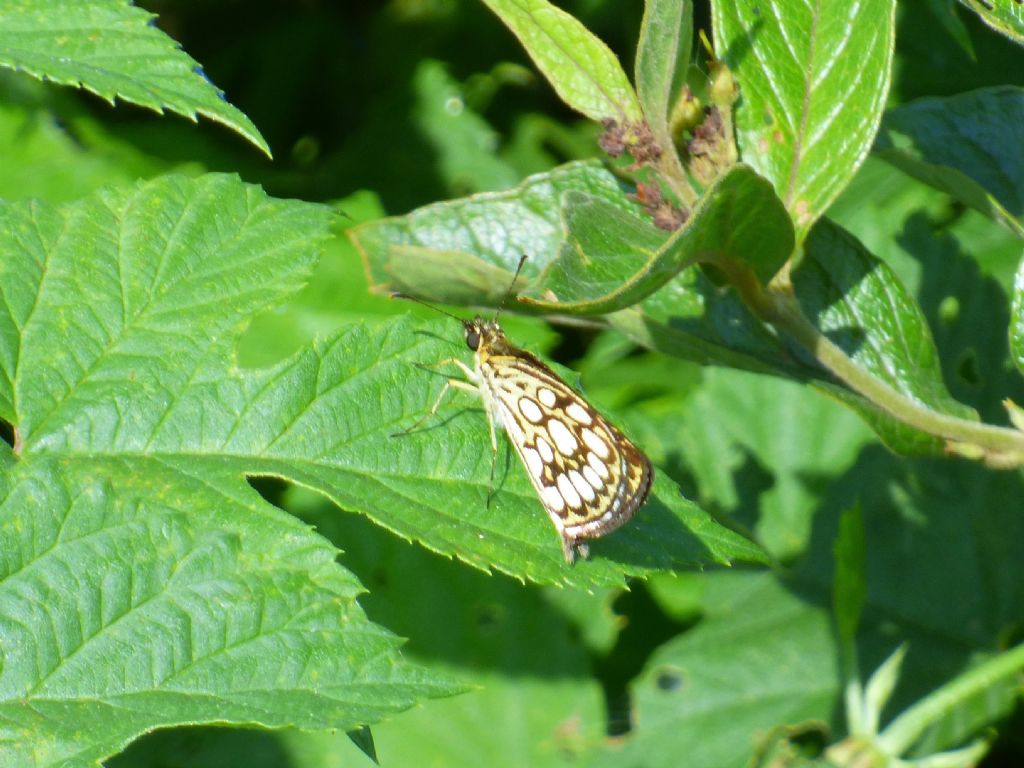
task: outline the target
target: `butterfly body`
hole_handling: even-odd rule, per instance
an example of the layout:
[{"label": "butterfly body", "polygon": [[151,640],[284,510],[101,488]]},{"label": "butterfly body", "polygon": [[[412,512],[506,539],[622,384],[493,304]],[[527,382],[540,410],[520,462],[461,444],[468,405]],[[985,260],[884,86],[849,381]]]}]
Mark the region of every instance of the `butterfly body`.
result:
[{"label": "butterfly body", "polygon": [[459,364],[484,401],[491,430],[492,447],[496,450],[495,427],[505,429],[542,503],[561,538],[565,559],[572,563],[577,548],[586,555],[585,540],[602,536],[627,522],[645,501],[653,479],[653,466],[644,454],[545,364],[530,353],[509,343],[498,322],[478,318],[463,322],[466,344],[474,353],[474,368]]}]

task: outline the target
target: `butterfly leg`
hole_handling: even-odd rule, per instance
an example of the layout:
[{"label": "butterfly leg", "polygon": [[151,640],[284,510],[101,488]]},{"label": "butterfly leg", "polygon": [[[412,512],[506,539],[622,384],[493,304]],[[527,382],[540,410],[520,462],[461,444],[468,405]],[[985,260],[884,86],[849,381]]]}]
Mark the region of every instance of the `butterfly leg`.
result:
[{"label": "butterfly leg", "polygon": [[405,436],[418,429],[424,423],[435,415],[441,403],[448,392],[451,388],[462,389],[476,394],[480,394],[477,386],[468,382],[457,379],[448,379],[439,394],[429,412],[419,419],[409,427],[391,435],[393,437]]},{"label": "butterfly leg", "polygon": [[497,444],[495,424],[495,418],[489,407],[486,409],[492,452],[492,458],[488,489],[485,505],[488,509],[494,493],[494,485],[495,469],[497,457]]},{"label": "butterfly leg", "polygon": [[479,379],[475,371],[474,371],[460,359],[454,357],[445,359],[432,363],[415,363],[417,367],[429,370],[435,369],[447,365],[454,365],[460,369],[467,377],[470,382],[476,383]]}]

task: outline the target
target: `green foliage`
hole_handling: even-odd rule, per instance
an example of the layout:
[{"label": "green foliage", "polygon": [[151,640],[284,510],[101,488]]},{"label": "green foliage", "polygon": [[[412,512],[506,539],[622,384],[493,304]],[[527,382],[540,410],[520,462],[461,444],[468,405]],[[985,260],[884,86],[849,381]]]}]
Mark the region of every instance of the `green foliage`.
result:
[{"label": "green foliage", "polygon": [[1002,151],[1015,138],[1024,116],[1024,94],[1017,88],[1003,87],[977,90],[946,99],[923,99],[890,111],[886,117],[876,147],[876,154],[910,174],[958,199],[1006,226],[1019,235],[1024,234],[1020,220],[1024,212],[1024,204],[1019,187],[1014,182],[1024,171],[1024,162],[1019,153]]},{"label": "green foliage", "polygon": [[[87,764],[109,755],[139,734],[167,724],[225,721],[318,728],[356,726],[408,705],[418,697],[454,691],[450,680],[408,667],[395,653],[400,640],[367,621],[355,600],[362,588],[353,576],[334,564],[335,549],[325,539],[262,500],[245,482],[246,474],[286,474],[285,464],[310,462],[318,449],[299,435],[303,418],[321,419],[300,400],[317,389],[294,384],[313,373],[327,391],[344,388],[342,369],[327,359],[344,356],[344,342],[324,344],[271,370],[244,374],[231,359],[238,330],[257,309],[277,302],[307,279],[317,244],[325,238],[329,212],[314,204],[276,201],[233,178],[209,175],[193,182],[171,175],[146,184],[112,188],[58,208],[43,202],[5,203],[0,211],[4,316],[1,335],[0,414],[16,428],[13,451],[5,445],[1,518],[4,663],[4,764]],[[274,469],[274,456],[289,458]]]},{"label": "green foliage", "polygon": [[[997,31],[1019,43],[1024,39],[1024,10],[1014,3],[1000,4],[991,3],[983,4],[981,8],[973,8],[984,22]],[[964,0],[959,1],[966,4]]]},{"label": "green foliage", "polygon": [[891,77],[895,26],[895,1],[873,0],[855,5],[827,4],[820,8],[793,0],[780,0],[764,9],[753,3],[713,3],[717,53],[733,71],[742,88],[743,108],[737,111],[737,140],[744,160],[773,183],[800,233],[805,234],[848,182],[870,147],[881,117]]},{"label": "green foliage", "polygon": [[[699,626],[658,648],[633,686],[637,718],[635,736],[620,744],[608,745],[593,765],[600,766],[675,766],[684,744],[691,765],[740,765],[750,753],[751,743],[736,739],[734,733],[761,734],[782,723],[800,723],[812,719],[833,721],[838,683],[827,612],[788,593],[769,573],[719,574],[709,578],[703,599],[707,609]],[[720,719],[732,724],[729,730],[718,726]]]},{"label": "green foliage", "polygon": [[745,264],[766,281],[781,267],[792,248],[791,226],[782,206],[767,183],[744,166],[735,166],[706,190],[688,225],[667,239],[658,229],[608,201],[578,193],[564,193],[563,213],[567,234],[558,259],[554,260],[534,292],[558,297],[558,302],[524,297],[520,299],[547,311],[604,314],[635,305],[658,290],[683,269],[700,260],[728,271],[734,264]]},{"label": "green foliage", "polygon": [[205,78],[196,62],[180,50],[174,42],[152,24],[153,16],[123,0],[92,0],[85,4],[72,0],[27,0],[16,4],[8,4],[0,13],[0,66],[28,73],[38,78],[83,88],[110,102],[119,99],[160,112],[168,110],[193,120],[201,115],[233,129],[269,155],[269,147],[248,117],[224,100],[221,93]]},{"label": "green foliage", "polygon": [[521,41],[536,65],[567,104],[593,120],[613,119],[619,122],[633,122],[641,119],[641,109],[634,91],[613,52],[600,40],[591,34],[579,21],[546,0],[483,0]]},{"label": "green foliage", "polygon": [[685,81],[690,63],[693,32],[692,4],[684,0],[654,0],[646,3],[635,64],[637,95],[649,123],[656,131],[655,140],[664,147],[671,146],[671,136],[668,130],[671,108]]},{"label": "green foliage", "polygon": [[[1021,140],[1024,7],[1018,2],[830,3],[647,0],[644,4],[518,0],[361,4],[155,3],[22,1],[0,9],[0,570],[0,765],[82,767],[375,765],[516,766],[1015,766],[1022,762],[1020,672],[1023,667],[1024,291]],[[494,465],[481,401],[455,391],[426,419],[447,375],[438,360],[472,360],[457,323],[418,303],[389,300],[389,290],[486,314],[499,306],[509,339],[546,359],[645,450],[657,468],[650,498],[628,525],[591,543],[590,557],[571,565],[505,437]]]},{"label": "green foliage", "polygon": [[855,506],[843,513],[839,521],[839,530],[835,544],[834,554],[836,562],[835,583],[833,593],[833,601],[837,627],[841,640],[850,641],[855,637],[866,597],[866,588],[864,572],[865,548],[865,535],[863,527],[863,521],[859,507]]}]

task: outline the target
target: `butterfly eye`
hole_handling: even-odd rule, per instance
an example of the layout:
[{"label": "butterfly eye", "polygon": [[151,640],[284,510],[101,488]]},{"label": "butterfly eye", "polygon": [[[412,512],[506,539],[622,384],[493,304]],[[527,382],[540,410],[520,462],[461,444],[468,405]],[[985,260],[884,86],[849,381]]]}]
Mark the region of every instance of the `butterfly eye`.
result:
[{"label": "butterfly eye", "polygon": [[480,334],[473,328],[467,328],[465,332],[465,338],[467,345],[471,350],[476,351],[478,350],[480,343]]}]

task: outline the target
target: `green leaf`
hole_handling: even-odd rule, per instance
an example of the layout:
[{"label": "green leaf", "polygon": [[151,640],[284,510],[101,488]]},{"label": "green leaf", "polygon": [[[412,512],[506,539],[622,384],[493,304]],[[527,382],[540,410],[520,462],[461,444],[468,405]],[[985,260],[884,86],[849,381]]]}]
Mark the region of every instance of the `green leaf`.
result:
[{"label": "green leaf", "polygon": [[634,721],[631,733],[605,748],[590,764],[596,768],[679,766],[679,754],[685,754],[688,768],[713,768],[746,764],[757,737],[776,726],[829,718],[836,704],[839,686],[831,626],[827,611],[792,594],[769,573],[715,573],[706,578],[705,617],[694,629],[673,639],[656,651],[632,686]]},{"label": "green leaf", "polygon": [[581,643],[587,650],[600,655],[607,655],[612,653],[620,632],[626,623],[625,619],[616,613],[613,604],[625,591],[620,588],[606,588],[587,592],[546,586],[544,595],[548,603],[553,606],[575,626]]},{"label": "green leaf", "polygon": [[926,0],[923,7],[932,15],[942,28],[964,53],[973,61],[978,61],[971,38],[966,26],[956,10],[958,4],[956,0]]},{"label": "green leaf", "polygon": [[[568,164],[530,177],[512,191],[476,194],[467,198],[428,205],[400,217],[385,218],[356,227],[347,233],[361,254],[372,288],[381,292],[401,285],[408,291],[451,302],[466,295],[463,286],[469,279],[474,289],[485,291],[484,281],[491,284],[485,294],[493,298],[503,296],[522,253],[529,256],[523,274],[536,274],[558,255],[561,244],[561,206],[567,192],[581,192],[634,213],[640,209],[626,198],[625,188],[601,164],[591,161]],[[426,258],[425,249],[437,252],[436,265],[454,269],[453,289],[444,288],[449,278],[447,268],[426,276],[413,262]],[[503,272],[491,272],[477,263],[482,259]],[[420,250],[408,251],[409,246]]]},{"label": "green leaf", "polygon": [[639,102],[627,77],[614,53],[575,18],[545,0],[484,0],[485,4],[505,23],[526,49],[531,58],[559,95],[569,106],[595,121],[612,119],[623,125],[640,123],[643,117]]},{"label": "green leaf", "polygon": [[245,482],[246,475],[261,472],[261,453],[273,436],[308,441],[309,422],[299,423],[295,388],[274,388],[280,370],[242,373],[232,361],[235,338],[254,311],[278,302],[306,279],[330,217],[321,206],[273,200],[229,177],[170,178],[126,189],[110,188],[63,208],[30,202],[0,205],[0,303],[0,400],[4,418],[16,428],[14,452],[4,446],[0,492],[0,615],[6,657],[0,682],[0,764],[91,766],[145,731],[178,723],[227,722],[311,728],[354,728],[409,706],[419,698],[457,691],[449,678],[419,669],[397,657],[398,639],[366,620],[356,601],[361,585],[335,562],[336,551],[325,539],[262,500]]},{"label": "green leaf", "polygon": [[743,160],[772,182],[795,223],[799,242],[851,178],[869,150],[880,121],[890,83],[895,20],[893,0],[871,0],[851,6],[843,3],[806,4],[797,0],[777,0],[769,5],[749,1],[713,3],[716,51],[734,73],[740,85],[741,98],[736,113],[737,138]]},{"label": "green leaf", "polygon": [[1005,692],[1008,687],[1015,686],[1024,667],[1024,643],[1018,645],[976,665],[922,699],[898,716],[882,733],[879,740],[890,752],[899,754],[910,748],[921,736],[929,726],[942,719],[951,711],[959,709],[971,700],[989,695],[995,690],[1001,689]]},{"label": "green leaf", "polygon": [[866,598],[865,565],[865,536],[861,511],[859,505],[855,505],[842,513],[839,522],[839,532],[834,545],[835,571],[833,594],[833,608],[840,638],[847,643],[855,638]]},{"label": "green leaf", "polygon": [[970,0],[960,0],[960,3],[978,15],[985,24],[1019,44],[1024,44],[1024,10],[1018,2],[999,3],[990,1],[988,7],[981,3],[970,2]]},{"label": "green leaf", "polygon": [[339,517],[321,501],[318,505],[306,504],[300,514],[338,544],[348,548],[341,561],[373,589],[362,601],[372,618],[409,639],[406,653],[420,664],[447,674],[459,674],[473,681],[477,688],[465,694],[417,708],[372,729],[382,764],[510,767],[579,765],[581,758],[603,739],[605,718],[599,682],[590,675],[587,655],[569,620],[551,603],[549,592],[562,592],[568,601],[576,591],[526,586],[506,577],[485,575],[411,546],[352,516]]},{"label": "green leaf", "polygon": [[506,163],[494,155],[498,136],[482,117],[467,107],[461,87],[447,72],[444,63],[427,59],[419,64],[413,77],[413,88],[417,96],[414,118],[422,135],[436,151],[437,157],[435,168],[448,187],[465,193],[511,187],[519,180],[515,171]]},{"label": "green leaf", "polygon": [[[893,107],[921,97],[948,96],[962,92],[1020,81],[1006,74],[1020,70],[1022,49],[1013,40],[991,34],[979,21],[974,9],[983,7],[980,2],[973,5],[970,13],[959,2],[954,2],[955,17],[963,23],[971,39],[974,55],[967,51],[928,3],[898,4],[897,19],[898,30],[896,59],[894,67],[897,72],[888,106]],[[943,51],[943,56],[931,57],[930,53],[939,50]],[[987,4],[1004,6],[991,0],[984,0]],[[1012,6],[1017,0],[1012,0],[1005,6]]]},{"label": "green leaf", "polygon": [[349,728],[410,706],[417,698],[455,691],[445,677],[421,671],[397,658],[398,639],[368,621],[354,600],[362,589],[356,579],[334,564],[335,549],[307,528],[263,502],[232,472],[196,472],[181,464],[141,458],[75,460],[32,457],[2,476],[0,598],[0,635],[4,636],[5,662],[0,694],[0,761],[8,765],[92,765],[121,749],[129,740],[152,729],[178,723],[235,722],[274,727]]},{"label": "green leaf", "polygon": [[[838,638],[829,619],[828,598],[836,568],[829,543],[837,539],[842,513],[860,501],[864,522],[867,595],[857,647],[866,669],[876,669],[901,641],[910,647],[888,713],[926,710],[930,727],[912,753],[923,755],[959,746],[1009,713],[1019,700],[1019,689],[1006,674],[1024,655],[1019,649],[996,652],[1015,631],[1022,606],[1022,564],[1012,557],[1024,527],[1017,509],[999,501],[1024,493],[1021,472],[995,472],[960,461],[905,461],[876,446],[868,446],[841,478],[823,478],[808,555],[789,575],[714,573],[703,576],[703,621],[657,650],[633,690],[637,709],[630,734],[610,747],[597,765],[672,765],[671,756],[686,752],[691,766],[743,765],[769,729],[819,721],[831,726],[833,739],[841,738]],[[693,616],[693,588],[677,595],[663,588],[655,592],[667,612],[679,607]],[[730,461],[729,451],[701,445],[709,460]],[[969,667],[990,670],[967,674],[947,692],[939,687]],[[770,456],[763,469],[771,483],[775,462]],[[995,670],[992,686],[977,685]],[[926,707],[911,706],[923,698]]]},{"label": "green leaf", "polygon": [[[542,582],[557,581],[591,586],[619,584],[623,573],[644,573],[711,558],[761,558],[760,552],[741,537],[713,523],[702,511],[682,498],[676,486],[658,473],[651,497],[636,520],[613,536],[594,542],[594,552],[607,555],[567,571],[552,547],[553,535],[524,473],[504,443],[498,457],[502,491],[488,507],[486,503],[491,467],[484,416],[479,410],[479,400],[457,393],[443,403],[432,426],[374,448],[374,465],[385,466],[385,456],[394,452],[387,477],[371,479],[363,494],[356,491],[362,481],[349,476],[346,481],[347,495],[333,497],[345,508],[365,510],[367,497],[379,497],[379,511],[372,513],[384,526],[416,538],[434,550],[453,553],[477,567],[495,566],[501,571]],[[534,235],[551,211],[544,204],[565,185],[583,181],[600,191],[602,175],[590,178],[591,165],[567,167],[562,173],[529,180],[519,190],[424,208],[401,220],[388,219],[356,228],[351,234],[366,259],[372,279],[388,279],[385,266],[406,277],[404,269],[393,260],[398,253],[392,243],[414,242],[429,247],[451,247],[465,241],[467,248],[486,234],[496,207],[508,214],[522,210],[522,231],[501,229],[508,237],[494,242],[502,251],[486,254],[498,264],[518,238]],[[380,438],[417,422],[413,414],[427,414],[445,378],[439,371],[408,375],[410,363],[432,364],[465,350],[457,326],[448,319],[415,334],[411,324],[396,324],[383,355],[395,358],[378,375],[383,389],[400,380],[408,419],[394,411],[379,434],[362,439]],[[367,351],[358,358],[379,360],[383,352],[380,340],[352,344]],[[471,524],[453,525],[452,509],[475,509]],[[438,463],[436,450],[451,458]],[[459,227],[439,225],[445,221],[459,222]]]},{"label": "green leaf", "polygon": [[499,306],[515,283],[513,292],[523,289],[527,281],[504,269],[463,251],[441,251],[428,247],[408,245],[391,245],[390,257],[385,267],[391,279],[390,285],[401,292],[415,295],[420,298],[448,304],[467,305],[477,304]]},{"label": "green leaf", "polygon": [[[901,641],[910,647],[887,715],[901,711],[984,659],[996,659],[1007,637],[1012,637],[1024,598],[1019,587],[1024,571],[1011,555],[1018,537],[1024,534],[1024,524],[1016,510],[999,503],[1024,491],[1020,472],[996,472],[964,462],[900,460],[878,448],[864,450],[856,466],[828,490],[827,512],[816,521],[816,536],[823,545],[837,537],[840,513],[859,501],[864,520],[867,596],[858,643],[863,670],[875,670]],[[1019,688],[1005,678],[985,690],[976,688],[928,721],[931,726],[914,753],[927,754],[959,746],[1011,709],[1019,697]],[[826,545],[808,550],[810,558],[796,578],[815,592],[827,589],[836,569]]]},{"label": "green leaf", "polygon": [[778,561],[791,561],[808,548],[822,488],[849,468],[871,436],[853,413],[796,383],[722,369],[708,369],[701,385],[681,407],[683,417],[676,436],[676,451],[681,452],[700,489],[699,500],[756,532],[756,538]]},{"label": "green leaf", "polygon": [[808,549],[822,490],[852,466],[863,447],[873,439],[871,433],[851,411],[795,382],[716,367],[700,367],[659,354],[631,355],[615,360],[604,354],[593,355],[593,347],[581,367],[585,374],[592,371],[597,384],[588,391],[600,402],[614,403],[652,458],[686,486],[702,506],[731,521],[742,530],[749,530],[776,560],[790,562]]},{"label": "green leaf", "polygon": [[667,285],[643,301],[639,307],[617,313],[609,317],[609,324],[639,344],[657,351],[703,364],[715,364],[764,373],[782,373],[801,380],[815,372],[795,362],[779,338],[753,316],[733,291],[719,287],[696,265],[683,270]]},{"label": "green leaf", "polygon": [[346,735],[354,745],[358,747],[360,751],[374,762],[379,765],[379,761],[376,753],[376,749],[372,732],[368,726],[364,726],[354,730],[348,731]]},{"label": "green leaf", "polygon": [[854,233],[868,249],[897,273],[902,284],[917,297],[933,334],[943,369],[943,378],[956,399],[977,409],[989,423],[1005,420],[1005,410],[1000,401],[1008,396],[1023,401],[1018,386],[1019,374],[1008,365],[1006,337],[996,329],[1011,327],[1010,295],[1021,257],[1021,240],[1005,228],[993,226],[991,220],[971,209],[951,218],[948,196],[902,173],[894,173],[889,164],[871,157],[853,184],[829,213],[845,228]]},{"label": "green leaf", "polygon": [[194,121],[202,115],[237,132],[269,156],[271,151],[254,124],[241,112],[229,104],[203,74],[198,64],[180,49],[178,44],[153,24],[154,15],[123,0],[96,0],[86,3],[75,0],[27,0],[0,7],[0,66],[24,72],[38,78],[85,89],[112,103],[118,98],[162,113],[166,109]]},{"label": "green leaf", "polygon": [[[868,733],[876,734],[881,720],[881,714],[888,704],[901,676],[902,668],[908,646],[904,644],[896,648],[882,664],[872,671],[864,688],[863,704],[865,712],[864,722]],[[894,753],[900,755],[902,749]],[[841,526],[844,521],[840,519]]]},{"label": "green leaf", "polygon": [[693,31],[692,4],[686,0],[646,0],[636,57],[635,72],[637,94],[646,119],[657,144],[670,152],[673,144],[669,126],[670,108],[685,81],[686,72],[689,66]]},{"label": "green leaf", "polygon": [[656,575],[646,582],[648,590],[661,610],[677,622],[688,624],[693,623],[703,615],[705,608],[705,595],[709,578],[705,574],[691,573]]},{"label": "green leaf", "polygon": [[318,337],[325,337],[337,333],[343,326],[357,322],[385,321],[408,311],[409,307],[368,291],[366,276],[359,262],[358,255],[348,239],[342,236],[343,231],[360,222],[381,217],[384,213],[379,199],[372,193],[361,191],[335,203],[333,208],[341,214],[332,227],[335,235],[326,243],[320,258],[307,284],[282,305],[270,308],[253,318],[238,342],[237,357],[241,367],[257,368],[275,364],[289,357]]},{"label": "green leaf", "polygon": [[[497,495],[487,504],[492,462],[485,416],[477,397],[459,392],[443,403],[432,422],[406,436],[381,442],[391,433],[414,424],[434,403],[445,377],[425,370],[410,376],[412,363],[431,364],[454,355],[465,346],[453,321],[431,324],[397,323],[387,341],[367,337],[362,343],[390,362],[379,371],[365,371],[361,377],[372,390],[376,376],[381,388],[402,381],[401,397],[396,396],[378,432],[359,437],[373,448],[365,469],[353,468],[329,491],[340,506],[366,512],[383,525],[440,552],[453,555],[480,568],[490,567],[535,582],[558,582],[589,587],[620,584],[623,574],[640,574],[703,562],[723,562],[731,559],[760,560],[764,556],[749,541],[715,523],[707,514],[681,496],[677,486],[658,472],[649,499],[635,519],[614,534],[591,543],[592,560],[568,568],[563,561],[557,539],[522,468],[503,439],[496,458]],[[315,488],[319,471],[311,466],[313,473],[296,479]],[[372,450],[356,445],[349,449],[356,456]],[[402,355],[391,360],[393,347],[403,345]],[[437,340],[454,331],[456,336],[446,343]]]},{"label": "green leaf", "polygon": [[712,263],[726,270],[736,263],[747,266],[766,283],[792,253],[793,237],[791,222],[769,183],[741,164],[730,169],[707,190],[685,225],[669,237],[651,224],[609,202],[577,193],[567,193],[564,212],[567,234],[558,259],[549,265],[535,292],[557,296],[557,301],[523,298],[519,301],[550,312],[602,314],[632,306],[658,290],[681,270],[696,261]]},{"label": "green leaf", "polygon": [[[826,376],[821,368],[805,354],[788,346],[754,318],[734,293],[722,291],[693,267],[684,271],[670,284],[643,302],[639,311],[629,310],[609,317],[610,325],[640,344],[663,353],[706,364],[718,364],[754,372],[782,375],[799,382],[808,382],[854,409],[892,450],[911,455],[932,455],[943,452],[941,444],[935,437],[909,427]],[[863,323],[878,306],[869,307],[871,297],[885,297],[888,281],[896,279],[885,266],[868,257],[866,274],[877,268],[881,273],[872,290],[881,293],[850,293],[849,302],[835,297],[841,293],[834,284],[828,292],[838,303],[830,309],[838,315],[859,315]],[[825,289],[832,279],[819,273],[820,266],[811,265],[804,270],[802,266],[794,274],[806,276],[805,289],[809,298]],[[902,363],[912,359],[897,348],[885,350],[884,337],[878,337],[882,355]],[[908,329],[915,333],[911,350],[923,354],[927,347],[914,347],[921,333],[927,334],[927,326],[919,319]],[[925,370],[917,377],[922,385],[941,381],[941,370]],[[898,300],[901,307],[912,300],[896,281],[892,300]],[[871,332],[857,324],[846,328],[850,338],[869,337]],[[825,259],[841,262],[843,255],[841,251]],[[812,299],[818,307],[823,306],[820,294]]]},{"label": "green leaf", "polygon": [[601,314],[630,306],[671,278],[685,264],[679,257],[680,249],[671,247],[678,238],[666,239],[665,233],[646,220],[624,211],[617,205],[583,193],[570,191],[563,198],[566,233],[559,258],[548,264],[531,291],[549,297],[545,299],[518,297],[518,302],[541,310]]},{"label": "green leaf", "polygon": [[1024,212],[1024,161],[1018,147],[1020,127],[1024,120],[1024,88],[1006,86],[978,90],[945,98],[921,99],[886,113],[875,149],[879,156],[911,175],[943,191],[1004,225],[1019,236],[1024,238],[1024,226],[1020,223]]},{"label": "green leaf", "polygon": [[806,244],[804,260],[793,274],[794,291],[806,316],[827,336],[860,366],[904,396],[938,413],[975,420],[978,414],[951,397],[943,381],[941,366],[928,324],[919,306],[888,266],[876,259],[848,233],[824,219],[811,231]]},{"label": "green leaf", "polygon": [[[105,184],[130,182],[135,178],[124,162],[99,152],[72,139],[56,117],[43,109],[41,103],[27,104],[10,103],[4,98],[0,103],[0,145],[3,149],[4,161],[0,166],[0,199],[14,199],[41,198],[53,202],[73,200]],[[9,94],[0,89],[0,96],[9,98]]]}]

